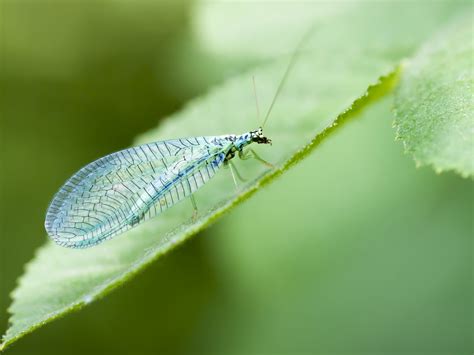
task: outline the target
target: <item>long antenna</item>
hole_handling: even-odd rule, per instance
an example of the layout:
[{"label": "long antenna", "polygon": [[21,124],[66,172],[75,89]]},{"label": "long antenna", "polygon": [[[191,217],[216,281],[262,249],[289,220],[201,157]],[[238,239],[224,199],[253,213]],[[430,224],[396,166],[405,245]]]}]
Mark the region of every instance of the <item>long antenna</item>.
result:
[{"label": "long antenna", "polygon": [[282,78],[275,94],[265,117],[261,126],[263,128],[265,125],[276,101],[276,100],[280,93],[287,79],[288,75],[295,63],[301,48],[306,41],[313,30],[313,25],[304,35],[297,46],[291,57],[290,61]]},{"label": "long antenna", "polygon": [[260,117],[259,106],[258,100],[256,87],[255,78],[256,77],[252,76],[253,84],[254,93],[256,104],[257,115],[257,119],[261,118]]}]

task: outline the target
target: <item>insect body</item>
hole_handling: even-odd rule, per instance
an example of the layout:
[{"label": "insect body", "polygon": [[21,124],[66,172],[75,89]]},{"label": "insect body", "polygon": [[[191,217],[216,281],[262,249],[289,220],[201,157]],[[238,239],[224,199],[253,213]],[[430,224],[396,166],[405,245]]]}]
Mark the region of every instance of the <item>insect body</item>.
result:
[{"label": "insect body", "polygon": [[50,237],[58,244],[66,247],[77,248],[91,247],[111,238],[160,213],[187,197],[192,198],[192,194],[212,178],[221,166],[227,163],[237,154],[243,157],[243,148],[252,143],[271,144],[271,140],[264,136],[261,128],[239,135],[231,135],[187,138],[150,143],[120,151],[101,158],[87,165],[71,177],[56,194],[47,211],[45,226]]},{"label": "insect body", "polygon": [[[240,135],[231,135],[187,138],[150,143],[120,151],[96,160],[80,170],[69,179],[56,194],[47,211],[45,226],[50,237],[59,245],[74,248],[83,248],[96,245],[105,240],[109,239],[162,212],[188,196],[197,210],[192,194],[213,177],[222,165],[229,163],[235,181],[231,160],[237,154],[244,160],[247,156],[243,149],[251,143],[271,144],[271,140],[264,136],[261,128]],[[262,124],[264,126],[288,75],[296,60],[299,51],[295,51],[276,91]],[[253,157],[267,165],[271,165],[259,157],[256,153],[249,149]],[[302,39],[297,49],[301,47],[311,32],[311,28]]]}]

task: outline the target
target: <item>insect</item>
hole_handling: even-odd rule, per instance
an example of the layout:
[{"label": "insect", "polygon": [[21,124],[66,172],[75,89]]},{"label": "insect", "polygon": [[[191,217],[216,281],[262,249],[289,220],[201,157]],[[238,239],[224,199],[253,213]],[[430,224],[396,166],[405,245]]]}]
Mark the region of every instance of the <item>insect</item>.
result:
[{"label": "insect", "polygon": [[85,166],[67,180],[54,197],[48,208],[45,221],[45,227],[49,236],[59,245],[72,248],[84,248],[94,246],[134,227],[144,221],[158,215],[185,198],[190,198],[194,208],[194,217],[198,214],[193,194],[217,173],[222,166],[229,164],[235,184],[235,176],[240,177],[230,161],[237,155],[243,159],[252,157],[269,166],[270,164],[258,156],[256,152],[247,147],[251,144],[271,144],[271,140],[264,136],[262,128],[265,124],[269,116],[291,68],[296,60],[297,51],[295,51],[274,96],[261,127],[255,130],[238,135],[209,136],[185,138],[155,142],[119,151],[101,158]]},{"label": "insect", "polygon": [[[75,248],[94,246],[104,240],[109,239],[164,211],[189,196],[196,212],[198,210],[192,194],[211,179],[224,164],[230,164],[236,153],[245,160],[252,154],[258,159],[262,160],[254,151],[244,152],[243,148],[252,143],[270,144],[271,140],[264,136],[261,128],[239,135],[232,135],[184,138],[150,143],[127,149],[105,156],[85,166],[70,178],[55,195],[48,209],[45,224],[46,229],[51,238],[59,245]],[[233,175],[235,168],[230,166]]]}]

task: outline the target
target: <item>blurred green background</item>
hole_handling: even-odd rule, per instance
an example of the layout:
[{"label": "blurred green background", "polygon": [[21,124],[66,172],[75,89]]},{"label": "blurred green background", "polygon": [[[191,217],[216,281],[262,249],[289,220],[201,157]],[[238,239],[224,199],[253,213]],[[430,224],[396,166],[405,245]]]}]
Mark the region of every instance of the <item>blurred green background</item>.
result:
[{"label": "blurred green background", "polygon": [[[22,339],[8,351],[13,354],[90,354],[285,353],[446,353],[467,354],[473,352],[472,251],[473,184],[452,174],[437,175],[428,168],[416,169],[411,157],[404,155],[401,142],[395,142],[392,126],[391,96],[368,109],[292,170],[190,242],[159,261],[124,287],[80,311],[49,325]],[[0,329],[6,329],[9,294],[24,265],[46,239],[43,223],[46,206],[57,188],[79,167],[107,153],[130,145],[136,135],[156,126],[160,119],[180,108],[188,100],[246,64],[208,55],[193,39],[191,24],[194,4],[190,2],[68,1],[17,2],[8,0],[1,3],[1,116]]]}]

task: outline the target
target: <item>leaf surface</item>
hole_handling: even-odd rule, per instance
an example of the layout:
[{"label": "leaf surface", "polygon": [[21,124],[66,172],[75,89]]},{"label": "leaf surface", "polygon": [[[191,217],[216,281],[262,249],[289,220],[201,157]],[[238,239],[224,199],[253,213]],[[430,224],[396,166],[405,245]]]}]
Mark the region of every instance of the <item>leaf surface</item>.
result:
[{"label": "leaf surface", "polygon": [[[276,167],[269,169],[255,161],[236,161],[240,173],[249,180],[236,190],[228,171],[224,169],[195,195],[200,211],[198,219],[193,222],[191,204],[181,203],[152,220],[92,249],[70,250],[48,243],[38,250],[33,260],[28,264],[16,290],[12,293],[13,303],[9,310],[12,315],[9,328],[3,339],[3,347],[51,320],[77,309],[101,297],[114,288],[122,284],[153,261],[205,228],[227,211],[240,203],[311,151],[345,121],[377,97],[391,90],[397,77],[396,70],[398,63],[414,44],[404,46],[405,32],[398,33],[396,29],[400,24],[400,18],[391,13],[391,8],[380,7],[377,13],[367,14],[351,8],[344,9],[340,17],[332,17],[333,40],[329,40],[316,30],[304,47],[280,95],[265,129],[265,134],[275,142],[272,146],[255,147],[259,154]],[[180,112],[168,118],[157,128],[138,138],[136,144],[180,137],[240,133],[257,128],[261,122],[256,116],[251,76],[257,77],[257,89],[262,112],[268,107],[285,70],[292,52],[302,33],[298,32],[289,42],[291,46],[280,51],[273,49],[266,54],[265,62],[257,68],[228,80],[205,95],[191,102]],[[433,6],[433,10],[424,14],[425,31],[448,12]],[[321,17],[307,17],[307,29],[312,21],[317,27]],[[361,33],[357,26],[367,22],[367,28]],[[350,39],[364,38],[356,46]],[[324,21],[324,33],[331,34]],[[389,33],[388,37],[380,34],[381,29]],[[371,18],[377,18],[370,29]]]},{"label": "leaf surface", "polygon": [[474,109],[473,90],[474,74],[473,65],[474,57],[472,16],[467,16],[458,20],[427,43],[412,60],[407,63],[395,99],[397,137],[403,141],[406,151],[412,154],[418,165],[431,165],[438,172],[454,170],[464,176],[474,176],[474,124],[473,115]]}]

